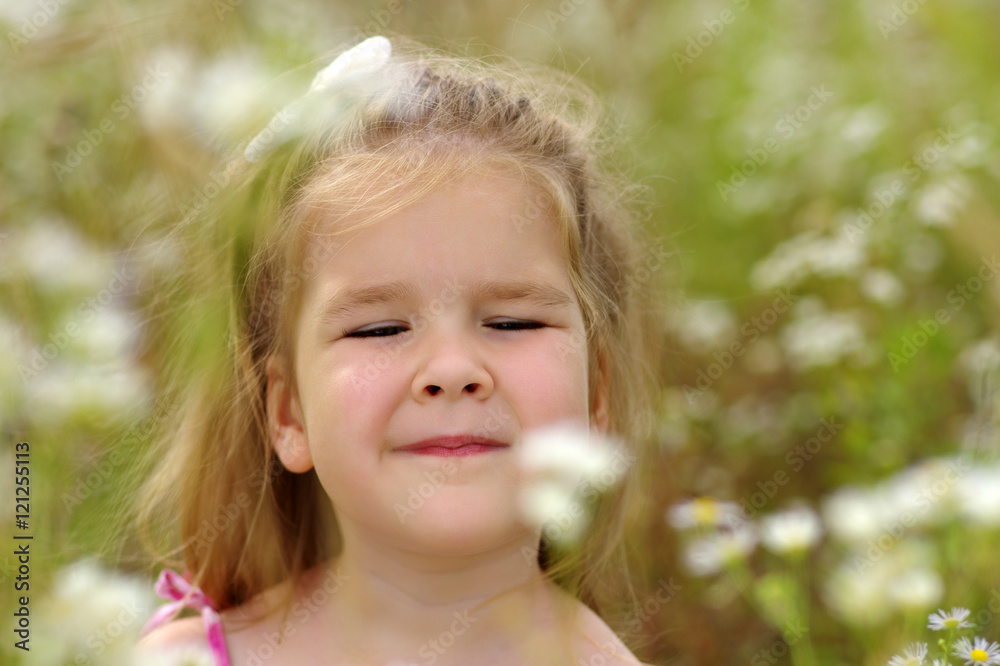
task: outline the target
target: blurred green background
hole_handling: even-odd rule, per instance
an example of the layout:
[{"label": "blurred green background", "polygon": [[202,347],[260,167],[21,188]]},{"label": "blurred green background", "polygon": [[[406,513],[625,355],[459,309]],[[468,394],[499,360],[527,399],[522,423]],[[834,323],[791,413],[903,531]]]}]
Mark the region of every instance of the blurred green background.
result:
[{"label": "blurred green background", "polygon": [[[212,190],[224,152],[248,138],[275,109],[259,108],[275,78],[293,68],[308,82],[323,54],[372,34],[390,33],[483,55],[498,51],[573,73],[602,93],[623,146],[620,165],[646,188],[644,213],[671,256],[649,265],[669,285],[668,389],[661,400],[656,491],[646,506],[653,566],[637,592],[644,606],[628,636],[640,658],[656,664],[790,663],[794,640],[773,610],[789,592],[786,559],[759,549],[741,560],[740,576],[695,576],[684,562],[691,535],[675,533],[666,519],[667,509],[686,498],[706,496],[745,505],[754,520],[800,501],[824,515],[823,539],[801,562],[812,652],[795,658],[825,664],[882,664],[910,640],[926,640],[926,612],[955,603],[980,612],[979,635],[1000,638],[998,429],[1000,255],[1000,3],[984,0],[846,0],[836,3],[791,0],[486,2],[349,2],[0,0],[0,416],[2,420],[0,538],[15,544],[14,443],[31,442],[32,599],[45,594],[61,566],[106,549],[116,494],[158,414],[154,376],[170,346],[167,324],[147,315],[183,260],[170,237],[171,224]],[[0,553],[0,601],[13,609],[14,545]],[[897,535],[890,513],[860,515],[902,496],[914,513]],[[973,466],[942,486],[934,471],[958,459]],[[4,610],[2,659],[17,658]],[[842,567],[857,556],[878,562],[880,573]],[[836,521],[874,526],[849,538]],[[827,442],[809,441],[823,430],[825,420],[838,426]],[[894,535],[876,558],[868,552],[885,532]],[[676,591],[664,602],[654,595],[669,582]],[[848,511],[844,487],[863,499]]]}]

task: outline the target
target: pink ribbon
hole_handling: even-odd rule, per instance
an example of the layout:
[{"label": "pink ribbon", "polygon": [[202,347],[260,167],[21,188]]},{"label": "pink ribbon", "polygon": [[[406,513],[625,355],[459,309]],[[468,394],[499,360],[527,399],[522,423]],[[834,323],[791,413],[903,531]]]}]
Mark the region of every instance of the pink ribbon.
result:
[{"label": "pink ribbon", "polygon": [[222,628],[221,620],[215,605],[198,587],[192,585],[180,575],[169,569],[163,569],[153,589],[158,596],[173,601],[164,605],[151,616],[140,633],[141,637],[168,622],[183,606],[201,612],[206,632],[209,648],[217,666],[230,666]]}]

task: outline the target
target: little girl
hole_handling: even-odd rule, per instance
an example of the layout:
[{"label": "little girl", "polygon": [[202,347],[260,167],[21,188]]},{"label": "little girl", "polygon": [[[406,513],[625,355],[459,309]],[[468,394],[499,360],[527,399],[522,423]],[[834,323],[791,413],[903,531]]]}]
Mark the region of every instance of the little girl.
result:
[{"label": "little girl", "polygon": [[[208,645],[216,664],[545,664],[640,664],[598,613],[637,627],[628,573],[634,516],[644,497],[635,490],[652,424],[660,338],[651,262],[659,260],[622,204],[623,193],[599,166],[590,97],[563,81],[550,84],[516,69],[438,56],[376,36],[347,51],[316,77],[311,91],[278,114],[233,167],[231,184],[195,214],[190,252],[192,284],[179,347],[188,354],[173,368],[179,414],[155,454],[161,458],[143,497],[140,525],[150,544],[161,534],[174,535],[163,561],[186,574],[163,570],[156,591],[173,601],[151,619],[140,647],[156,652],[172,646]],[[565,422],[624,441],[630,463],[624,482],[599,496],[586,532],[575,548],[562,548],[524,519],[517,496],[527,480],[516,456],[525,432]],[[185,605],[202,615],[168,622]]]}]

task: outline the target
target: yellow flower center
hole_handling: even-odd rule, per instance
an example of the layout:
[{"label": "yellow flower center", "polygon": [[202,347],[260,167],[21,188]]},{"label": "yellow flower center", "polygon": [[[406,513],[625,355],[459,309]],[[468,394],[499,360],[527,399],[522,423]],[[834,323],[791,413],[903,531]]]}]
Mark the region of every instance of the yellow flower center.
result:
[{"label": "yellow flower center", "polygon": [[954,629],[958,626],[959,622],[956,618],[948,617],[944,622],[945,627],[949,629]]},{"label": "yellow flower center", "polygon": [[979,649],[975,649],[970,652],[970,659],[977,662],[985,662],[988,660],[989,656],[985,650]]},{"label": "yellow flower center", "polygon": [[692,512],[698,524],[705,525],[711,525],[715,523],[718,512],[717,503],[711,498],[696,498],[693,503]]}]

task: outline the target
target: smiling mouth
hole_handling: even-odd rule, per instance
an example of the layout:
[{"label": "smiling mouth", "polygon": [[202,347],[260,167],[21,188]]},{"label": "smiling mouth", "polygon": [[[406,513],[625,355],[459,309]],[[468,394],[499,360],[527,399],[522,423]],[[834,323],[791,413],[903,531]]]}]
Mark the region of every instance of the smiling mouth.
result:
[{"label": "smiling mouth", "polygon": [[463,435],[457,436],[444,436],[427,439],[397,448],[396,451],[424,455],[449,456],[466,456],[501,451],[509,448],[509,445],[492,439]]}]

